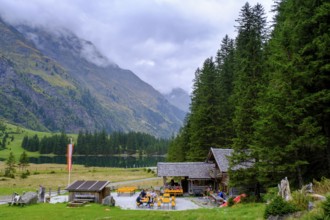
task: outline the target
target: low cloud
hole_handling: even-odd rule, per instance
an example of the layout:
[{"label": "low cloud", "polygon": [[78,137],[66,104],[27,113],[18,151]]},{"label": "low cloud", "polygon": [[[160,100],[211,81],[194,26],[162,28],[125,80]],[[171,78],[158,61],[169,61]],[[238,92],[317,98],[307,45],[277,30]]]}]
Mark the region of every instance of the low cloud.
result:
[{"label": "low cloud", "polygon": [[[180,87],[190,92],[195,71],[207,57],[214,56],[220,45],[221,39],[227,34],[234,38],[236,33],[234,26],[240,10],[247,0],[240,0],[231,1],[223,0],[191,0],[187,1],[175,0],[100,0],[96,1],[82,0],[32,0],[26,1],[0,0],[0,15],[6,20],[14,24],[27,23],[31,25],[57,29],[66,28],[82,38],[92,42],[99,51],[106,57],[123,68],[130,69],[143,80],[162,92],[169,92],[172,88]],[[84,53],[87,58],[100,65],[105,65],[104,59],[92,53],[92,48],[86,46]],[[266,12],[270,11],[273,0],[262,1]],[[257,4],[257,0],[250,0],[251,5]]]}]

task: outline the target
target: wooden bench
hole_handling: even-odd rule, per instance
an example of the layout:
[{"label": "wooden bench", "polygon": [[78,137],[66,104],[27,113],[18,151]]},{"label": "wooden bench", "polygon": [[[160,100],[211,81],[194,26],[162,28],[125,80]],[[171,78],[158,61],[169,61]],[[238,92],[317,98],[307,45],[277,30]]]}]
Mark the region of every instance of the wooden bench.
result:
[{"label": "wooden bench", "polygon": [[134,195],[137,189],[136,187],[121,187],[117,189],[117,195],[119,196],[123,194],[129,194],[130,196]]},{"label": "wooden bench", "polygon": [[95,195],[85,194],[76,194],[75,197],[74,201],[81,202],[95,202]]}]

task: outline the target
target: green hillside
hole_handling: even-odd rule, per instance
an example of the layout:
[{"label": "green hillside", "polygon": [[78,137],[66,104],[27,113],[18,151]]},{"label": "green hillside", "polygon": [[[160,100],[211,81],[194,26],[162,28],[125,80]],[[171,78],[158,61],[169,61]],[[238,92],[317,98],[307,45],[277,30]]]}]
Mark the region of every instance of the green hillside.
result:
[{"label": "green hillside", "polygon": [[[0,121],[0,143],[2,144],[4,139],[3,139],[6,134],[7,134],[6,142],[5,147],[0,149],[0,160],[3,159],[7,159],[9,155],[10,152],[13,152],[15,158],[19,158],[19,156],[23,153],[24,149],[21,147],[22,141],[25,136],[32,136],[37,135],[40,137],[49,136],[54,135],[54,133],[48,132],[43,132],[31,130],[20,126],[5,122],[6,121]],[[39,152],[27,152],[28,156],[31,157],[36,157],[40,155]],[[77,135],[75,134],[68,135],[73,138],[73,142],[77,139]]]}]

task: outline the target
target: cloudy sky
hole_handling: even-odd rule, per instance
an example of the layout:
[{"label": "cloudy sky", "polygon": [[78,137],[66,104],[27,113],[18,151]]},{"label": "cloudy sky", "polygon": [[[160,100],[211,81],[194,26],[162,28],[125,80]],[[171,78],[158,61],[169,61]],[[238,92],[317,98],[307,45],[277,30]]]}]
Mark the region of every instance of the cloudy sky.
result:
[{"label": "cloudy sky", "polygon": [[156,89],[163,93],[169,92],[173,88],[179,87],[191,93],[191,91],[195,70],[200,67],[206,58],[215,55],[217,50],[220,46],[221,39],[227,34],[232,38],[236,37],[235,26],[235,21],[238,17],[240,10],[246,1],[253,5],[260,1],[268,15],[274,1],[270,0],[259,1],[255,0],[94,0],[0,0],[0,15],[9,22],[18,23],[29,23],[37,26],[41,25],[47,27],[60,28],[64,27],[72,31],[82,38],[93,42],[98,49],[107,57],[122,68],[131,70],[143,80],[150,84]]}]

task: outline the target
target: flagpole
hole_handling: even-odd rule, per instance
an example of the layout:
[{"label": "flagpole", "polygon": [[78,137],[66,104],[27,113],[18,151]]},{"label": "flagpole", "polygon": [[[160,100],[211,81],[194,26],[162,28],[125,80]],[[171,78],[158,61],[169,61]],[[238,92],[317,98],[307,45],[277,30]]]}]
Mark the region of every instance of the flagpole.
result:
[{"label": "flagpole", "polygon": [[68,168],[69,172],[68,177],[68,186],[70,185],[71,179],[71,175],[72,159],[72,152],[73,150],[72,147],[73,149],[72,144],[72,138],[70,138],[70,143],[68,147],[67,154],[68,159],[70,156],[69,163],[71,164],[68,164]]}]

